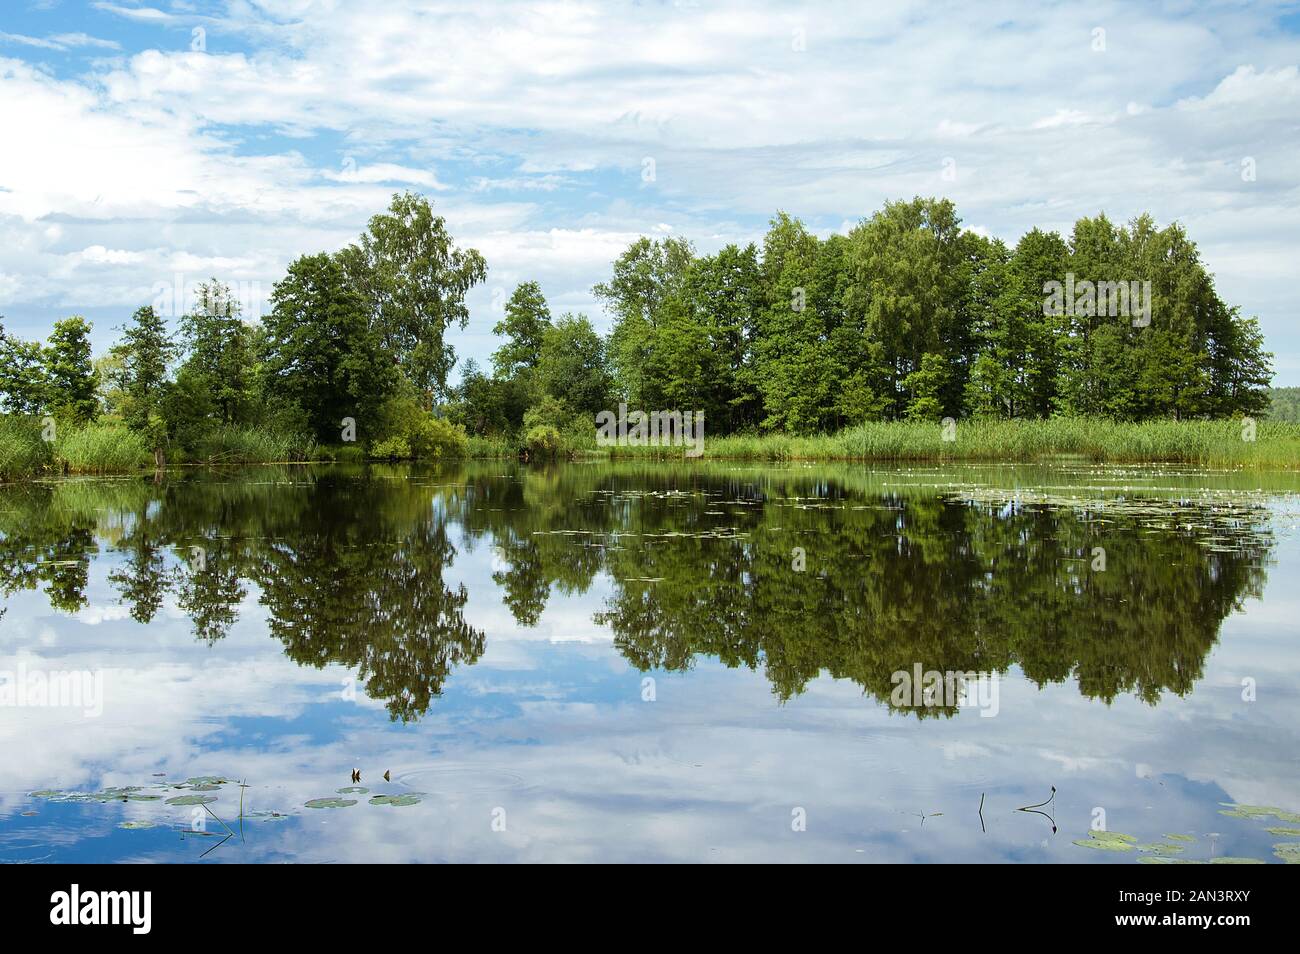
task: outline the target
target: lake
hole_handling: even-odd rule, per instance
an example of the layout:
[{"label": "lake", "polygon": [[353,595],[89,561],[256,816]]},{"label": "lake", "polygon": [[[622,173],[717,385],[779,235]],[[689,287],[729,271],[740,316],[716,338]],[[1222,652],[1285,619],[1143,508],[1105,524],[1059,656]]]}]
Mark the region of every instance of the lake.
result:
[{"label": "lake", "polygon": [[515,861],[1169,862],[1220,859],[1297,860],[1300,813],[1300,474],[1198,473],[1171,467],[1106,468],[1065,461],[1051,467],[577,463],[537,469],[499,460],[444,467],[284,467],[123,479],[41,481],[0,487],[0,741],[0,862]]}]

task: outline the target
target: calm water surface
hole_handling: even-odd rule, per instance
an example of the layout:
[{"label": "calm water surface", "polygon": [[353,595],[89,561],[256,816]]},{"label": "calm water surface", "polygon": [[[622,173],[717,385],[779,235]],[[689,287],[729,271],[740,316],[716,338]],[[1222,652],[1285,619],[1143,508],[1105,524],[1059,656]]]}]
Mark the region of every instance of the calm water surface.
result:
[{"label": "calm water surface", "polygon": [[[1143,858],[1280,860],[1300,825],[1300,477],[1194,473],[1175,469],[574,464],[539,470],[499,461],[445,469],[277,468],[144,479],[58,481],[0,487],[0,679],[10,691],[0,711],[0,862],[41,861],[1054,861],[1131,863]],[[899,692],[900,673],[971,673],[965,695]],[[1110,851],[1078,846],[1099,823],[1158,849]],[[38,705],[58,673],[85,674],[79,705]]]}]

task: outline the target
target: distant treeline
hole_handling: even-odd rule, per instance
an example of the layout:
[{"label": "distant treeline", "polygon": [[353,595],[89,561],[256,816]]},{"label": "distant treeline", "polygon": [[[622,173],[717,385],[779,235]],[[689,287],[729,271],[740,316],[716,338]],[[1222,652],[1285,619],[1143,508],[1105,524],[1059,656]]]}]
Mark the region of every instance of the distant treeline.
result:
[{"label": "distant treeline", "polygon": [[518,286],[495,330],[506,338],[489,374],[469,365],[454,399],[453,411],[471,432],[485,434],[563,424],[571,414],[585,427],[593,414],[625,399],[632,407],[704,410],[711,434],[756,430],[800,434],[828,432],[866,421],[983,416],[1010,418],[1086,415],[1126,420],[1217,418],[1267,411],[1272,366],[1257,322],[1221,301],[1193,243],[1177,223],[1160,230],[1147,214],[1119,227],[1103,216],[1079,219],[1069,237],[1034,229],[1013,247],[962,228],[950,201],[921,198],[890,204],[848,232],[820,239],[785,212],[775,216],[762,242],[701,256],[685,238],[637,239],[613,264],[612,276],[593,289],[614,320],[611,333],[602,339],[584,317],[568,315],[554,322],[540,288],[531,282]]},{"label": "distant treeline", "polygon": [[1268,416],[1275,420],[1293,423],[1300,423],[1300,387],[1271,388]]}]

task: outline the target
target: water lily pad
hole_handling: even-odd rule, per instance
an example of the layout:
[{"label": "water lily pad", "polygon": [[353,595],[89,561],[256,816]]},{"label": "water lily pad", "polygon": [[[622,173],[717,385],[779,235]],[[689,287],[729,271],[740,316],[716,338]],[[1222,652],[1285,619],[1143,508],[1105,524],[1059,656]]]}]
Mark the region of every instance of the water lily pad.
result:
[{"label": "water lily pad", "polygon": [[64,793],[58,790],[40,790],[36,791],[28,792],[29,797],[52,799],[63,795]]},{"label": "water lily pad", "polygon": [[1282,836],[1300,836],[1300,828],[1288,827],[1269,827],[1265,829],[1270,834]]},{"label": "water lily pad", "polygon": [[118,827],[123,829],[132,830],[142,830],[156,827],[153,822],[145,820],[133,820],[119,823]]},{"label": "water lily pad", "polygon": [[397,795],[377,795],[371,798],[369,803],[373,805],[388,805],[396,807],[404,807],[419,804],[421,800],[417,795],[411,794],[401,794]]},{"label": "water lily pad", "polygon": [[1097,850],[1116,851],[1132,851],[1136,846],[1134,837],[1123,833],[1103,831],[1092,831],[1087,839],[1074,840],[1072,844]]},{"label": "water lily pad", "polygon": [[217,800],[217,796],[203,795],[184,795],[167,799],[165,804],[179,806],[189,806],[206,804]]},{"label": "water lily pad", "polygon": [[1165,834],[1161,836],[1168,840],[1184,842],[1195,842],[1195,836],[1184,834],[1178,834]]},{"label": "water lily pad", "polygon": [[100,798],[108,799],[123,798],[130,794],[141,790],[141,786],[126,786],[122,787],[113,787],[107,788],[98,793]]},{"label": "water lily pad", "polygon": [[350,786],[336,789],[339,794],[369,794],[369,789],[361,786]]},{"label": "water lily pad", "polygon": [[358,803],[355,799],[337,798],[318,798],[310,800],[305,803],[305,807],[315,809],[338,808],[350,807]]},{"label": "water lily pad", "polygon": [[229,781],[223,777],[211,776],[200,776],[185,779],[185,784],[196,787],[201,786],[219,786],[227,783]]},{"label": "water lily pad", "polygon": [[1285,864],[1300,864],[1300,842],[1291,842],[1287,843],[1274,844],[1273,849],[1274,855],[1281,859]]},{"label": "water lily pad", "polygon": [[1257,806],[1228,803],[1220,803],[1228,806],[1220,810],[1220,814],[1232,817],[1254,819],[1260,819],[1274,817],[1281,821],[1289,823],[1300,823],[1300,814],[1269,806]]},{"label": "water lily pad", "polygon": [[1137,850],[1144,853],[1163,855],[1175,854],[1184,851],[1184,845],[1165,843],[1155,843],[1146,845],[1138,845]]},{"label": "water lily pad", "polygon": [[1210,864],[1266,864],[1263,860],[1251,858],[1230,856],[1223,856],[1214,858],[1210,860]]},{"label": "water lily pad", "polygon": [[262,810],[247,813],[244,817],[249,819],[261,821],[281,821],[291,817],[287,814],[274,811]]}]

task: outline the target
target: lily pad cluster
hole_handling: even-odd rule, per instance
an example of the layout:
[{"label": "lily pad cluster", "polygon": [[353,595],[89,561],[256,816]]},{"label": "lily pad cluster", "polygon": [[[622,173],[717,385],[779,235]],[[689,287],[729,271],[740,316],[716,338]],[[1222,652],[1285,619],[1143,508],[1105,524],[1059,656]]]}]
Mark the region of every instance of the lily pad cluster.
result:
[{"label": "lily pad cluster", "polygon": [[[1262,859],[1244,857],[1222,856],[1203,860],[1174,857],[1184,851],[1185,845],[1196,841],[1194,836],[1182,833],[1164,834],[1164,841],[1142,845],[1133,836],[1116,832],[1092,831],[1089,837],[1073,840],[1074,845],[1095,850],[1119,852],[1136,852],[1145,856],[1137,859],[1142,864],[1265,864]],[[1290,825],[1274,825],[1264,829],[1270,834],[1281,836],[1300,836],[1300,820],[1300,814],[1270,806],[1257,806],[1232,803],[1222,803],[1219,814],[1229,817],[1260,821],[1275,819]],[[1300,864],[1300,841],[1279,843],[1273,846],[1273,855],[1287,864]]]},{"label": "lily pad cluster", "polygon": [[[222,787],[232,783],[232,779],[222,776],[205,775],[187,778],[182,782],[170,782],[160,778],[148,786],[132,785],[107,787],[97,792],[86,792],[71,790],[44,789],[28,792],[29,797],[53,803],[71,803],[76,804],[122,802],[157,802],[174,807],[188,807],[204,805],[217,801]],[[158,827],[158,822],[142,819],[119,822],[118,827],[127,830],[143,830]],[[247,813],[246,818],[281,818],[286,816],[276,812]]]},{"label": "lily pad cluster", "polygon": [[[398,807],[406,807],[419,804],[426,793],[418,792],[393,794],[376,794],[368,800],[369,805]],[[357,799],[344,797],[325,797],[312,799],[304,803],[306,808],[319,809],[347,808],[358,804]],[[337,789],[340,796],[355,794],[368,794],[369,790],[359,786]]]}]

